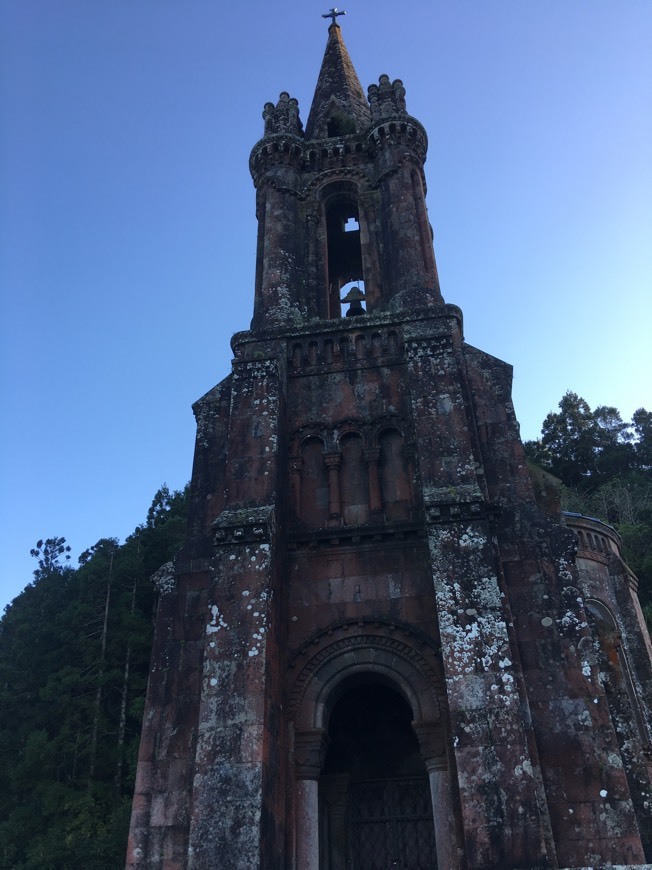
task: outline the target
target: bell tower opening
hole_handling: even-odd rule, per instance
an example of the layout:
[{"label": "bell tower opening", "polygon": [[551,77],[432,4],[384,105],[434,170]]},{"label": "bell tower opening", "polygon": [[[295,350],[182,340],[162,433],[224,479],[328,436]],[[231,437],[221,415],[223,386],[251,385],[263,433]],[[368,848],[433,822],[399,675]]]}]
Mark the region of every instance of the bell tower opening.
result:
[{"label": "bell tower opening", "polygon": [[327,134],[328,138],[339,137],[356,133],[355,121],[342,112],[334,111],[327,122]]},{"label": "bell tower opening", "polygon": [[[329,315],[334,318],[345,316],[347,304],[353,300],[341,298],[356,285],[364,299],[364,282],[359,209],[356,201],[351,196],[339,196],[327,202],[326,209],[327,262],[329,295]],[[360,297],[356,301],[357,313],[364,313]]]},{"label": "bell tower opening", "polygon": [[396,867],[402,870],[431,870],[437,866],[431,795],[426,768],[412,724],[412,712],[409,705],[397,691],[384,683],[353,678],[346,686],[332,710],[328,727],[329,745],[319,784],[320,798],[320,870],[371,870]]}]

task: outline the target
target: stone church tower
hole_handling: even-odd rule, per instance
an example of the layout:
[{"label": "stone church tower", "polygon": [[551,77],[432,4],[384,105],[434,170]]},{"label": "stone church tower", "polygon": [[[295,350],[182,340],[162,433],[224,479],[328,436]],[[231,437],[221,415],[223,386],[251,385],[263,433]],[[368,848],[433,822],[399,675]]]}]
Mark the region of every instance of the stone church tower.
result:
[{"label": "stone church tower", "polygon": [[441,298],[425,201],[426,132],[407,110],[403,84],[384,75],[364,95],[333,13],[326,50],[305,130],[295,101],[285,93],[264,108],[264,134],[250,155],[259,227],[252,329],[234,335],[232,373],[196,403],[197,432],[188,538],[174,564],[159,571],[160,598],[127,861],[129,870],[375,870],[381,868],[460,870],[643,865],[650,852],[650,650],[632,577],[619,557],[619,537],[603,523],[559,512],[549,480],[528,472],[511,401],[511,366],[463,342],[461,311]]}]

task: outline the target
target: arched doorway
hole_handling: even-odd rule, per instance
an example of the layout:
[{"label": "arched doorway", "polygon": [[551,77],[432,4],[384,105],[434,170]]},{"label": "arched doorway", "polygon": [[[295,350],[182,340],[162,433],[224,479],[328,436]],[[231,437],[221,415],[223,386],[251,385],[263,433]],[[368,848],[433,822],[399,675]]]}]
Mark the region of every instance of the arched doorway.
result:
[{"label": "arched doorway", "polygon": [[[433,649],[416,637],[410,628],[359,619],[332,627],[317,636],[298,654],[290,669],[298,664],[288,700],[293,730],[293,749],[295,780],[292,838],[295,858],[292,870],[362,870],[355,865],[350,831],[355,804],[359,818],[360,802],[349,799],[349,787],[357,777],[361,783],[368,772],[379,772],[369,755],[379,755],[390,761],[375,779],[395,779],[393,772],[404,774],[417,770],[419,779],[424,773],[416,758],[414,737],[429,780],[430,797],[429,812],[434,825],[437,856],[427,864],[404,864],[403,870],[439,867],[439,870],[458,870],[458,808],[455,802],[445,735],[445,696],[440,663]],[[346,739],[362,743],[362,755],[346,768]],[[387,870],[395,856],[383,855],[372,867]],[[356,697],[369,690],[365,709],[356,709]],[[372,753],[364,751],[364,745],[376,747]],[[364,727],[354,726],[356,721],[369,723]]]},{"label": "arched doorway", "polygon": [[409,704],[393,687],[367,676],[368,679],[350,678],[339,687],[338,698],[330,712],[328,724],[328,747],[319,782],[320,848],[320,870],[387,870],[394,867],[403,870],[432,870],[437,864],[430,784],[417,737],[412,726],[413,715]]}]

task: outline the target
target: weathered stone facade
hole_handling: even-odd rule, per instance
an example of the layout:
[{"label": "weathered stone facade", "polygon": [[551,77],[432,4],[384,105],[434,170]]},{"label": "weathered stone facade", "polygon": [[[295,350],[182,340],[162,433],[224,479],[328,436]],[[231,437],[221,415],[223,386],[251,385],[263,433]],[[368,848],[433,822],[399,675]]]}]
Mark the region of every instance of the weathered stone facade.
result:
[{"label": "weathered stone facade", "polygon": [[[187,544],[163,574],[127,861],[129,870],[336,870],[390,867],[460,870],[643,865],[650,853],[650,744],[651,650],[631,575],[621,561],[616,533],[596,521],[555,512],[554,498],[541,498],[542,479],[531,481],[511,404],[511,366],[464,343],[461,311],[441,298],[425,204],[426,133],[406,109],[404,87],[383,75],[365,98],[336,24],[332,26],[305,134],[295,101],[286,94],[264,107],[264,135],[251,154],[259,227],[254,316],[250,330],[233,336],[233,373],[196,403],[197,435]],[[361,290],[341,299],[353,281]]]}]

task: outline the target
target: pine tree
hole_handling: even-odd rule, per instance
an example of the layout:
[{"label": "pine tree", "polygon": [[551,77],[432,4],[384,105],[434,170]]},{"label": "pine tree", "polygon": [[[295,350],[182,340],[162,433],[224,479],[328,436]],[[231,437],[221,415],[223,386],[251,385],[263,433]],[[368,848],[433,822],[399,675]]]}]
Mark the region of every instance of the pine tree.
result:
[{"label": "pine tree", "polygon": [[67,564],[70,549],[61,537],[38,542],[32,553],[39,563],[32,583],[10,604],[0,622],[0,870],[110,870],[124,866],[127,832],[151,647],[155,591],[150,579],[153,572],[172,557],[184,541],[187,492],[171,492],[164,486],[156,494],[145,522],[121,545],[113,538],[103,538],[81,555],[76,571]]},{"label": "pine tree", "polygon": [[561,399],[558,412],[548,414],[543,421],[541,439],[524,444],[528,458],[560,478],[564,486],[565,508],[599,518],[615,527],[622,539],[624,558],[639,579],[639,594],[652,619],[652,414],[641,407],[634,413],[631,423],[625,423],[615,407],[599,406],[593,411],[584,399],[569,391]]}]

